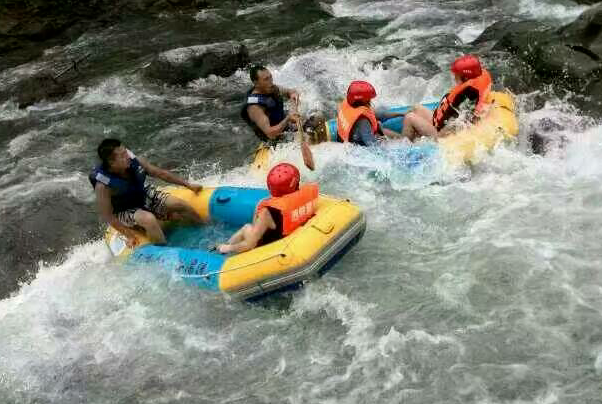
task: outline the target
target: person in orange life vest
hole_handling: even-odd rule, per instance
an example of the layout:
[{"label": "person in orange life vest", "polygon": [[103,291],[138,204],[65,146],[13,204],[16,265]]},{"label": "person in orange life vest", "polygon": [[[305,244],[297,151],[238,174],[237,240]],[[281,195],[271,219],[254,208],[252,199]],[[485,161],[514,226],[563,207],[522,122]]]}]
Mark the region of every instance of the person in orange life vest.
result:
[{"label": "person in orange life vest", "polygon": [[411,112],[405,115],[402,133],[404,137],[413,140],[421,136],[430,136],[435,138],[448,136],[449,131],[444,129],[450,119],[458,117],[458,109],[463,102],[469,100],[476,105],[474,112],[476,118],[483,113],[487,97],[491,89],[491,75],[482,67],[478,58],[473,55],[466,55],[455,60],[451,67],[456,84],[452,91],[444,96],[436,110],[432,112],[420,105],[415,106]]},{"label": "person in orange life vest", "polygon": [[307,184],[300,186],[300,175],[298,169],[293,165],[286,163],[280,163],[272,168],[268,174],[267,183],[271,196],[259,204],[252,224],[246,224],[233,235],[226,244],[222,244],[217,247],[218,251],[223,254],[232,252],[239,253],[251,250],[256,247],[270,243],[290,234],[297,228],[302,225],[314,215],[316,202],[318,197],[318,184]]},{"label": "person in orange life vest", "polygon": [[339,139],[344,142],[350,142],[356,144],[367,146],[373,145],[383,136],[394,138],[399,137],[398,133],[382,127],[379,122],[379,118],[371,105],[371,100],[376,97],[376,92],[373,86],[369,83],[365,81],[352,81],[348,88],[346,98],[339,104],[337,116],[337,128]]},{"label": "person in orange life vest", "polygon": [[246,99],[241,111],[241,116],[246,123],[250,126],[261,141],[266,142],[274,141],[282,138],[284,132],[288,127],[299,119],[299,115],[295,112],[286,113],[284,106],[283,95],[289,98],[293,103],[297,104],[299,100],[299,93],[294,89],[289,89],[275,85],[270,71],[265,66],[257,65],[250,68],[250,77],[254,86],[246,93]]}]

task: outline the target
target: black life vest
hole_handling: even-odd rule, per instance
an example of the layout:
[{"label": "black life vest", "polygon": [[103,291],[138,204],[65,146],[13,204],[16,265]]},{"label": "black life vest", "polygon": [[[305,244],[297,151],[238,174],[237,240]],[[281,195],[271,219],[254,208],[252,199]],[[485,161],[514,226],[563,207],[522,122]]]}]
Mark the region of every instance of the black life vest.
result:
[{"label": "black life vest", "polygon": [[247,110],[250,105],[258,105],[262,107],[268,117],[270,125],[272,126],[276,125],[285,119],[284,102],[278,90],[278,93],[266,95],[253,93],[254,89],[252,89],[247,92],[245,104],[243,106],[241,112],[241,116],[246,123],[252,128],[261,141],[268,142],[270,140],[250,118]]},{"label": "black life vest", "polygon": [[110,188],[111,192],[111,201],[113,208],[113,214],[131,209],[140,208],[144,206],[146,196],[145,183],[147,174],[136,157],[128,150],[130,157],[130,165],[127,170],[131,176],[129,180],[111,173],[104,168],[102,164],[95,167],[88,177],[93,187],[99,182]]}]

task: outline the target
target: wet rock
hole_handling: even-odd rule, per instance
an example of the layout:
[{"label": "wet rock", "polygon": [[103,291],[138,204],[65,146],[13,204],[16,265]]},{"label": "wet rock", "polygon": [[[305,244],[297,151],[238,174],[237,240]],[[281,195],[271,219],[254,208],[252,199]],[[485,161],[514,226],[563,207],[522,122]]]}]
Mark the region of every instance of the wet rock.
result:
[{"label": "wet rock", "polygon": [[18,104],[21,109],[43,100],[53,101],[74,93],[77,88],[73,82],[69,81],[62,81],[55,79],[53,72],[47,71],[43,71],[30,76],[22,78],[0,91],[0,103],[11,100]]},{"label": "wet rock", "polygon": [[399,57],[392,55],[390,55],[370,63],[372,67],[380,66],[382,69],[387,70],[391,69],[393,67],[399,63],[401,59]]},{"label": "wet rock", "polygon": [[231,75],[238,69],[250,63],[247,48],[242,44],[230,41],[222,43],[203,45],[173,49],[158,55],[144,70],[144,76],[149,79],[175,85],[183,85],[198,78],[204,78],[212,74],[227,77]]},{"label": "wet rock", "polygon": [[[509,58],[506,52],[495,52],[489,51],[483,61],[494,79],[494,86],[498,89],[509,89],[516,94],[524,94],[539,90],[545,85],[544,81],[538,76],[530,65],[519,59],[513,58]],[[489,63],[490,57],[493,62]]]},{"label": "wet rock", "polygon": [[590,57],[599,60],[602,55],[602,2],[600,4],[591,8],[583,13],[572,23],[561,28],[558,32],[559,36],[566,42],[576,47],[579,46],[581,47],[580,51],[588,53]]},{"label": "wet rock", "polygon": [[596,110],[602,101],[602,93],[598,91],[600,87],[599,83],[602,79],[602,2],[584,12],[577,20],[563,27],[555,28],[534,21],[512,22],[503,21],[493,24],[475,41],[476,44],[497,41],[492,50],[506,51],[511,53],[532,67],[536,75],[546,83],[553,84],[556,88],[568,90],[578,95],[584,95],[590,97],[591,105],[581,102],[588,110]]},{"label": "wet rock", "polygon": [[426,59],[422,56],[414,56],[406,60],[417,68],[416,72],[412,74],[426,79],[427,79],[432,77],[437,74],[441,72],[441,70],[437,64],[433,61],[429,59]]},{"label": "wet rock", "polygon": [[539,155],[544,155],[553,148],[558,148],[565,144],[567,140],[564,135],[560,134],[565,128],[563,125],[549,118],[544,118],[530,124],[528,130],[528,139],[532,152]]},{"label": "wet rock", "polygon": [[498,41],[508,34],[514,34],[530,32],[544,32],[552,29],[552,27],[544,23],[533,20],[520,21],[506,20],[501,20],[491,25],[484,30],[479,37],[472,42],[473,45],[481,44],[492,41]]},{"label": "wet rock", "polygon": [[0,1],[0,56],[0,70],[30,61],[40,56],[44,49],[72,41],[83,33],[99,25],[105,25],[133,15],[154,15],[182,10],[194,11],[206,7],[222,6],[225,2],[217,0],[30,0],[26,1],[16,0]]}]

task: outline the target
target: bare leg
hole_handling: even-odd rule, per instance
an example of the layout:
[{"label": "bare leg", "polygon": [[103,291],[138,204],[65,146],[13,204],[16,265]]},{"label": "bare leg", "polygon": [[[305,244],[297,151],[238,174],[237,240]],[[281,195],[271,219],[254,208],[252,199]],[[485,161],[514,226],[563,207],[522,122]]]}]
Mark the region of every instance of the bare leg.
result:
[{"label": "bare leg", "polygon": [[432,121],[433,116],[433,112],[421,105],[415,105],[412,112],[416,113],[418,115],[426,120]]},{"label": "bare leg", "polygon": [[251,224],[245,224],[244,226],[232,235],[228,241],[228,244],[235,244],[240,242],[245,239],[244,238],[245,232],[248,232],[252,226]]},{"label": "bare leg", "polygon": [[143,227],[147,235],[152,243],[157,244],[165,244],[166,242],[165,236],[155,215],[150,212],[140,209],[138,209],[134,214],[134,219],[137,225]]},{"label": "bare leg", "polygon": [[[218,248],[219,252],[222,253],[236,252],[238,253],[248,251],[256,247],[259,241],[268,229],[275,229],[276,225],[268,209],[264,207],[256,216],[253,225],[247,224],[244,226],[232,236],[228,244],[221,244]],[[241,241],[235,241],[234,239],[239,240]]]},{"label": "bare leg", "polygon": [[436,139],[437,131],[430,121],[425,119],[414,112],[410,112],[405,116],[404,121],[402,135],[412,141],[421,136],[430,136]]},{"label": "bare leg", "polygon": [[166,198],[165,203],[165,208],[168,214],[173,215],[183,220],[192,222],[197,224],[202,223],[202,220],[198,213],[186,202],[176,197],[170,195]]}]

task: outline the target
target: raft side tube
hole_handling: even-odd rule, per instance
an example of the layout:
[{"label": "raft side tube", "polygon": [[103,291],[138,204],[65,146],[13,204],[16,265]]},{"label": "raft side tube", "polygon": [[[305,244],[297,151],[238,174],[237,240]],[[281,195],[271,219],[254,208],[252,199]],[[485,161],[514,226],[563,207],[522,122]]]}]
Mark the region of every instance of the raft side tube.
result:
[{"label": "raft side tube", "polygon": [[183,279],[186,284],[193,285],[205,289],[219,291],[219,275],[224,263],[227,258],[223,255],[202,250],[189,249],[177,247],[168,247],[149,244],[134,250],[129,259],[138,264],[155,264],[170,268],[179,276]]},{"label": "raft side tube", "polygon": [[224,186],[216,188],[212,195],[209,204],[209,209],[211,218],[216,221],[230,224],[236,226],[241,226],[247,223],[252,223],[257,205],[263,200],[270,196],[268,190],[257,188],[245,188]]},{"label": "raft side tube", "polygon": [[364,214],[362,212],[357,219],[347,229],[339,232],[337,236],[332,241],[315,252],[311,256],[304,259],[298,259],[301,257],[290,257],[299,263],[299,264],[290,266],[285,273],[278,276],[271,277],[239,289],[236,291],[229,291],[230,295],[239,299],[248,299],[273,293],[284,288],[301,283],[305,281],[321,275],[329,269],[353,246],[362,238],[366,228],[366,222]]},{"label": "raft side tube", "polygon": [[[403,126],[404,116],[401,117],[391,118],[381,122],[383,127],[396,132],[401,133]],[[328,139],[333,142],[339,141],[338,136],[337,119],[333,118],[326,122],[326,127],[328,135]],[[406,113],[411,110],[414,106],[395,106],[397,107],[392,107],[386,110],[386,112],[393,113]],[[433,112],[439,104],[439,102],[431,102],[429,103],[422,103],[421,105]]]}]

